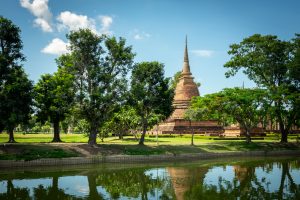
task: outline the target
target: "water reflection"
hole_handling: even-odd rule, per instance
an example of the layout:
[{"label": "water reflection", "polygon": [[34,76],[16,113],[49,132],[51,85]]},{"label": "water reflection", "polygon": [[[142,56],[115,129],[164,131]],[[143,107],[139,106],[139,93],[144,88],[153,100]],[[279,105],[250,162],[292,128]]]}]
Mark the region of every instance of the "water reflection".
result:
[{"label": "water reflection", "polygon": [[252,161],[233,163],[228,163],[209,164],[205,162],[163,167],[137,167],[112,169],[109,167],[101,168],[73,169],[62,172],[56,171],[20,171],[5,173],[1,171],[0,178],[0,199],[65,199],[176,199],[281,199],[300,199],[300,159],[292,158],[294,159],[281,159],[281,161]]}]

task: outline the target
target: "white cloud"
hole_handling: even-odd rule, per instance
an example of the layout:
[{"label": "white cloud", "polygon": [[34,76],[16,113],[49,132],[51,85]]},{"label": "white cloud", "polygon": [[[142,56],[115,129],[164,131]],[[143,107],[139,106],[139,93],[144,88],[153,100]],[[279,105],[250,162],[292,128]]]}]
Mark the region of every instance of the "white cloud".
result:
[{"label": "white cloud", "polygon": [[134,37],[135,40],[140,40],[144,38],[139,34],[135,34]]},{"label": "white cloud", "polygon": [[41,50],[41,52],[45,53],[46,54],[60,55],[68,52],[67,46],[68,48],[69,44],[65,42],[58,38],[54,38],[46,47]]},{"label": "white cloud", "polygon": [[110,28],[113,21],[112,17],[108,16],[99,16],[99,19],[101,24],[101,28],[97,30],[96,21],[96,20],[85,15],[80,15],[73,13],[69,11],[63,11],[65,12],[61,12],[57,19],[59,23],[57,27],[58,27],[59,32],[65,29],[70,30],[79,30],[80,28],[84,29],[86,28],[90,29],[93,33],[98,34],[111,34]]},{"label": "white cloud", "polygon": [[[101,16],[96,20],[85,15],[81,15],[68,11],[64,11],[59,14],[56,19],[57,19],[58,23],[56,24],[58,31],[68,30],[67,31],[73,30],[86,29],[86,28],[90,29],[93,33],[98,34],[111,34],[112,32],[110,28],[113,22],[113,17],[105,15]],[[52,14],[49,9],[48,4],[48,0],[20,0],[21,6],[25,8],[31,12],[36,18],[34,21],[34,25],[41,28],[45,32],[53,32],[52,22]],[[96,21],[98,24],[100,19],[101,27],[96,25]]]},{"label": "white cloud", "polygon": [[214,51],[210,50],[192,50],[191,52],[195,55],[201,57],[211,57],[214,53]]},{"label": "white cloud", "polygon": [[53,30],[49,23],[45,20],[41,18],[38,18],[34,20],[35,24],[40,27],[41,27],[43,31],[48,32],[52,32]]},{"label": "white cloud", "polygon": [[96,29],[95,20],[91,18],[89,18],[85,15],[78,15],[69,11],[63,11],[65,12],[61,12],[57,19],[60,23],[58,26],[59,31],[64,30],[62,29],[73,30],[78,30],[81,28],[85,29],[86,28],[90,29],[92,32],[97,33]]},{"label": "white cloud", "polygon": [[138,29],[134,29],[133,34],[133,38],[136,40],[143,40],[143,39],[151,37],[152,36],[148,33],[139,31]]},{"label": "white cloud", "polygon": [[111,34],[111,31],[109,30],[111,25],[113,22],[113,21],[112,17],[108,16],[100,16],[99,19],[100,17],[101,24],[102,26],[100,32],[103,34]]},{"label": "white cloud", "polygon": [[21,6],[29,10],[36,18],[34,21],[35,25],[42,28],[43,31],[48,32],[53,32],[53,30],[51,26],[52,13],[50,11],[48,7],[48,0],[20,0]]}]

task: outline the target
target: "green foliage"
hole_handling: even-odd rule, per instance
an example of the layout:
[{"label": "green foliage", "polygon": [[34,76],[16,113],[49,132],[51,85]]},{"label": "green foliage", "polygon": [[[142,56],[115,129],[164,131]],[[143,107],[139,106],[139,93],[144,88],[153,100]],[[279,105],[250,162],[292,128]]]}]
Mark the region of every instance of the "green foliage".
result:
[{"label": "green foliage", "polygon": [[179,81],[179,79],[181,75],[181,71],[177,71],[179,72],[176,72],[171,80],[171,89],[172,87],[175,91],[177,85]]},{"label": "green foliage", "polygon": [[101,127],[100,138],[102,139],[110,133],[119,136],[119,139],[123,139],[123,135],[128,135],[130,130],[134,130],[138,128],[140,122],[140,118],[136,113],[136,112],[132,107],[128,106],[122,106],[119,111],[114,113],[111,119],[104,124],[105,125]]},{"label": "green foliage", "polygon": [[81,119],[77,121],[73,131],[75,132],[73,133],[81,133],[88,134],[89,129],[89,125],[87,121],[83,119]]},{"label": "green foliage", "polygon": [[191,118],[200,120],[212,118],[216,119],[225,124],[229,122],[237,122],[245,129],[248,143],[251,140],[250,135],[250,130],[257,126],[263,115],[265,114],[264,105],[266,105],[265,96],[265,91],[260,89],[251,89],[231,88],[227,88],[222,91],[218,93],[207,95],[204,97],[199,97],[193,100],[191,107],[187,113],[191,113]]},{"label": "green foliage", "polygon": [[245,74],[259,86],[266,88],[269,92],[269,98],[272,102],[272,106],[269,111],[270,115],[275,115],[276,120],[279,124],[282,135],[281,142],[287,142],[287,135],[292,125],[299,121],[299,108],[300,104],[299,85],[299,42],[299,34],[292,41],[282,41],[277,38],[277,36],[269,35],[264,36],[257,34],[246,38],[238,44],[232,44],[228,53],[233,57],[223,66],[230,69],[226,74],[227,77],[234,76],[241,68]]},{"label": "green foliage", "polygon": [[291,62],[288,66],[288,75],[290,78],[291,83],[299,92],[300,88],[300,34],[296,34],[296,38],[293,39],[293,43],[292,44],[294,48],[293,49],[293,53],[292,51],[293,58]]},{"label": "green foliage", "polygon": [[16,126],[21,123],[26,123],[29,119],[29,115],[31,111],[32,95],[32,82],[28,80],[27,76],[21,67],[20,62],[25,60],[25,58],[21,51],[23,46],[20,36],[20,29],[16,26],[9,20],[0,16],[0,85],[0,133],[4,128],[9,132],[10,136],[9,142],[14,142],[13,131]]},{"label": "green foliage", "polygon": [[[164,77],[164,65],[160,63],[156,62],[143,62],[135,65],[132,73],[131,82],[131,86],[132,104],[138,116],[140,116],[143,130],[142,138],[141,136],[140,140],[140,144],[144,143],[144,138],[147,128],[151,127],[155,124],[150,123],[150,119],[154,117],[166,118],[171,114],[172,110],[172,101],[174,94],[174,90],[169,87],[169,79]],[[156,123],[159,121],[152,120],[152,121]]]},{"label": "green foliage", "polygon": [[234,123],[235,121],[232,117],[232,116],[222,111],[222,100],[220,92],[216,93],[208,94],[202,97],[194,97],[192,100],[191,106],[190,107],[187,111],[187,115],[188,115],[190,111],[192,115],[193,116],[186,116],[187,119],[196,120],[216,120],[224,126],[227,126]]},{"label": "green foliage", "polygon": [[41,78],[34,88],[35,92],[35,102],[38,109],[38,116],[41,121],[45,121],[49,118],[52,123],[58,120],[60,121],[65,119],[67,112],[68,114],[72,105],[74,96],[73,83],[74,79],[72,75],[68,73],[61,67],[54,75],[46,74],[41,76]]},{"label": "green foliage", "polygon": [[37,108],[37,114],[38,118],[41,122],[45,122],[49,119],[54,125],[54,136],[53,141],[57,142],[61,141],[59,136],[60,130],[59,125],[61,121],[65,120],[66,116],[70,113],[74,100],[74,86],[73,84],[74,80],[74,76],[68,72],[64,67],[60,67],[57,72],[52,75],[48,74],[42,75],[41,78],[34,88],[35,94],[35,105]]},{"label": "green foliage", "polygon": [[131,68],[134,55],[131,51],[131,47],[125,46],[125,39],[121,38],[118,40],[114,37],[99,36],[94,34],[89,29],[82,29],[78,31],[73,31],[69,34],[67,36],[70,42],[70,47],[72,59],[72,70],[75,76],[76,90],[76,98],[80,107],[80,114],[89,124],[89,144],[96,144],[96,138],[99,129],[106,121],[110,119],[116,109],[124,100],[124,94],[126,93],[127,85],[126,74]]},{"label": "green foliage", "polygon": [[31,111],[32,97],[32,87],[33,89],[32,83],[27,77],[22,68],[18,67],[11,69],[9,75],[7,75],[7,78],[2,86],[0,93],[1,111],[1,118],[8,130],[13,129],[20,123],[26,123],[29,119]]},{"label": "green foliage", "polygon": [[118,199],[122,196],[131,198],[148,199],[148,194],[154,193],[154,189],[162,187],[163,181],[158,177],[154,179],[151,175],[146,174],[144,169],[135,168],[137,169],[130,169],[114,171],[113,173],[103,173],[98,175],[96,179],[97,181],[97,185],[101,185],[110,194],[113,199]]},{"label": "green foliage", "polygon": [[19,62],[25,60],[25,58],[22,52],[21,51],[23,47],[21,38],[20,37],[20,29],[9,20],[1,16],[0,17],[0,70],[0,85],[2,86],[3,83],[7,75],[9,75],[11,70],[16,67],[19,66]]},{"label": "green foliage", "polygon": [[32,83],[27,77],[20,64],[20,62],[25,60],[25,58],[21,51],[23,46],[20,36],[20,29],[16,26],[9,20],[0,16],[0,133],[4,128],[8,131],[10,135],[9,142],[14,142],[13,129],[19,124],[28,122],[31,110],[32,98]]},{"label": "green foliage", "polygon": [[40,132],[41,131],[43,133],[50,133],[51,127],[51,125],[49,121],[47,121],[42,125],[41,126]]}]

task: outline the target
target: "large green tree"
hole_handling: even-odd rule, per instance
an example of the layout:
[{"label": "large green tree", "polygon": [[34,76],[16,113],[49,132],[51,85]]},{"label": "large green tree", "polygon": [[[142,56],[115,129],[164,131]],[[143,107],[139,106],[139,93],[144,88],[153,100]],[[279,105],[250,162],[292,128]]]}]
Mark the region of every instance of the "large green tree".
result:
[{"label": "large green tree", "polygon": [[[248,143],[251,142],[251,138],[250,131],[257,126],[265,112],[264,113],[265,97],[265,91],[260,89],[251,89],[231,88],[227,88],[222,91],[211,95],[207,95],[203,97],[199,97],[193,100],[192,104],[190,109],[198,114],[193,118],[199,118],[199,120],[213,118],[218,120],[225,125],[228,121],[234,122],[238,122],[241,127],[245,130],[246,139]],[[204,101],[206,105],[203,104]]]},{"label": "large green tree", "polygon": [[27,122],[31,111],[32,97],[32,82],[28,78],[21,66],[21,62],[26,59],[21,51],[23,46],[20,36],[20,29],[16,26],[9,20],[0,16],[0,129],[6,129],[9,134],[9,142],[15,142],[13,133],[14,129],[18,124]]},{"label": "large green tree", "polygon": [[299,76],[294,78],[294,71],[299,73],[299,64],[297,64],[299,48],[299,34],[292,41],[283,41],[278,39],[277,36],[269,35],[263,36],[259,34],[256,34],[247,38],[238,44],[232,44],[228,53],[233,57],[223,66],[230,70],[226,73],[227,77],[233,76],[242,68],[243,72],[260,87],[266,88],[269,92],[269,96],[273,103],[270,115],[274,114],[279,125],[282,136],[281,138],[281,142],[287,142],[287,136],[293,124],[297,121],[299,121],[299,87],[297,88],[295,84],[295,78],[299,80]]},{"label": "large green tree", "polygon": [[136,113],[135,109],[133,107],[126,105],[124,106],[122,106],[118,111],[114,113],[111,119],[107,122],[105,124],[106,131],[108,131],[114,134],[119,136],[119,139],[123,139],[123,135],[127,135],[131,130],[134,130],[138,128],[140,122],[140,118]]},{"label": "large green tree", "polygon": [[139,144],[143,145],[146,132],[148,128],[154,125],[154,124],[150,122],[152,118],[159,115],[163,118],[167,117],[171,114],[172,110],[172,101],[174,94],[174,89],[170,88],[169,79],[164,77],[164,65],[160,63],[156,62],[143,62],[135,65],[132,73],[131,82],[131,86],[132,104],[135,109],[137,114],[141,117],[141,124],[143,131],[140,139]]},{"label": "large green tree", "polygon": [[77,90],[76,94],[76,98],[80,106],[79,110],[81,115],[89,124],[89,139],[88,143],[91,145],[96,145],[96,138],[100,127],[109,119],[110,119],[115,110],[124,100],[124,95],[127,89],[127,84],[126,75],[132,66],[134,55],[130,46],[126,46],[125,39],[121,38],[118,40],[114,37],[99,36],[86,29],[82,29],[78,31],[73,31],[66,36],[69,39],[75,78],[76,86]]},{"label": "large green tree", "polygon": [[38,119],[44,122],[50,119],[50,122],[53,123],[54,131],[54,136],[52,142],[61,142],[60,135],[60,122],[62,122],[70,112],[74,101],[74,76],[67,71],[64,67],[60,67],[57,72],[52,75],[48,74],[42,75],[38,83],[36,84],[34,89],[35,93],[35,103],[38,110],[37,111]]}]

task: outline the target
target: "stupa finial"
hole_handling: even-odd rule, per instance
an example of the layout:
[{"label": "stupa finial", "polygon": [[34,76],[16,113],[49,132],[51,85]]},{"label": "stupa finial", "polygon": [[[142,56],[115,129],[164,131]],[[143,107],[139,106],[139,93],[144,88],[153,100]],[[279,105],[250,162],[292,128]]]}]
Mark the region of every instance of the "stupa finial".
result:
[{"label": "stupa finial", "polygon": [[184,59],[183,67],[182,72],[182,74],[191,74],[190,69],[189,62],[188,53],[187,40],[187,36],[186,34],[185,44]]}]

